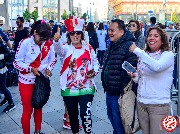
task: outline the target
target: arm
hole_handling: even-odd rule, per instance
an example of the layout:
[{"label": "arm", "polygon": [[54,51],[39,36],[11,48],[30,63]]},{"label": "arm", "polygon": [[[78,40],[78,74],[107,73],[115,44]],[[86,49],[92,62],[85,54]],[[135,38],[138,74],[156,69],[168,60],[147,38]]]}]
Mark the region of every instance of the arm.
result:
[{"label": "arm", "polygon": [[135,48],[133,52],[134,53],[140,58],[142,62],[148,66],[148,68],[152,70],[153,71],[160,72],[168,68],[172,65],[174,64],[174,56],[173,52],[169,51],[163,52],[160,59],[158,60],[154,59],[151,57],[144,51],[139,48]]},{"label": "arm", "polygon": [[99,63],[96,57],[96,55],[94,49],[91,50],[91,56],[92,54],[91,58],[92,56],[92,62],[93,68],[95,72],[95,74],[96,76],[99,72],[99,66],[100,68]]},{"label": "arm", "polygon": [[52,71],[56,62],[57,62],[57,60],[55,56],[54,46],[52,44],[49,55],[49,59],[47,60],[49,60],[49,64],[47,68],[48,70]]},{"label": "arm", "polygon": [[55,52],[61,57],[65,57],[65,56],[67,52],[67,47],[66,49],[65,45],[63,45],[62,39],[61,40],[60,38],[58,42],[54,41],[53,42]]},{"label": "arm", "polygon": [[26,55],[27,51],[26,53],[27,49],[26,51],[26,43],[24,42],[20,42],[20,44],[18,48],[16,53],[14,62],[13,63],[14,67],[20,71],[29,72],[31,72],[32,66],[31,68],[28,64],[24,63],[24,59]]},{"label": "arm", "polygon": [[61,57],[65,57],[66,54],[68,50],[67,49],[65,45],[63,45],[63,41],[60,37],[59,31],[60,33],[60,27],[57,32],[56,34],[55,32],[53,43],[55,52]]},{"label": "arm", "polygon": [[10,49],[12,49],[12,44],[11,46],[10,40],[7,34],[5,34],[1,29],[0,31],[0,35],[2,38],[7,44]]}]

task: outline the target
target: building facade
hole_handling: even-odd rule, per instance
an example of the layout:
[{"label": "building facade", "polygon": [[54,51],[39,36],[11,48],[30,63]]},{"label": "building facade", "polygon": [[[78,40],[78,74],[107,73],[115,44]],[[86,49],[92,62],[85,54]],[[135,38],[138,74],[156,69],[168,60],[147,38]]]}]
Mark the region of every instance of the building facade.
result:
[{"label": "building facade", "polygon": [[113,9],[113,15],[117,18],[124,19],[122,20],[127,21],[132,18],[140,20],[146,19],[144,20],[149,20],[149,17],[152,16],[156,16],[156,18],[159,18],[159,15],[162,10],[164,10],[167,15],[167,16],[171,16],[172,12],[176,12],[176,13],[180,14],[180,8],[178,8],[180,4],[180,0],[166,0],[166,3],[164,3],[164,0],[108,0],[109,3],[109,7]]},{"label": "building facade", "polygon": [[72,0],[9,0],[8,3],[9,7],[8,5],[9,18],[12,20],[14,20],[18,17],[16,16],[23,16],[23,12],[27,9],[31,12],[35,10],[39,11],[38,12],[39,18],[37,19],[43,19],[48,20],[52,19],[54,20],[61,21],[61,16],[64,10],[69,11],[71,6],[70,5]]}]

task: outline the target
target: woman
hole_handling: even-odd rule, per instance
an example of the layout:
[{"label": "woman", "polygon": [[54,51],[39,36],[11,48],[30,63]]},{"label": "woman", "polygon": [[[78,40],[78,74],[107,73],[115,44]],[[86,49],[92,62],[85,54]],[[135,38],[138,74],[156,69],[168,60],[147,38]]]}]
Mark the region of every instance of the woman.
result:
[{"label": "woman", "polygon": [[95,52],[96,53],[99,47],[98,39],[97,38],[97,34],[94,28],[94,23],[93,22],[89,22],[87,26],[86,30],[88,33],[89,39],[89,43],[93,48]]},{"label": "woman", "polygon": [[100,23],[98,29],[99,30],[96,30],[97,35],[99,44],[99,47],[97,57],[100,64],[100,68],[102,68],[103,61],[104,53],[106,49],[106,44],[105,40],[107,33],[107,32],[108,31],[104,30],[104,26],[103,23]]},{"label": "woman", "polygon": [[65,24],[68,30],[68,35],[67,35],[69,42],[70,40],[70,45],[66,44],[64,46],[60,38],[60,41],[59,38],[59,34],[57,33],[54,38],[55,42],[54,43],[55,50],[58,55],[62,57],[63,57],[63,62],[62,69],[60,73],[60,84],[61,94],[66,105],[68,113],[69,113],[70,120],[70,124],[72,131],[74,134],[78,134],[79,132],[78,108],[78,103],[80,106],[80,116],[82,121],[82,125],[86,134],[92,133],[91,132],[92,123],[91,114],[91,110],[90,110],[92,103],[95,90],[95,85],[93,77],[98,73],[99,69],[98,61],[97,61],[94,49],[84,41],[84,38],[82,30],[83,28],[83,20],[79,18],[72,17],[69,19],[65,20]]},{"label": "woman", "polygon": [[8,49],[7,45],[3,43],[3,40],[1,36],[0,37],[0,92],[4,94],[5,98],[0,102],[0,106],[2,106],[8,103],[8,105],[3,111],[3,112],[7,112],[11,111],[16,108],[16,107],[13,101],[12,96],[9,90],[7,89],[6,84],[6,77],[7,73],[6,73],[8,69],[7,68],[5,65],[5,60],[8,60],[8,58],[11,58],[10,50]]},{"label": "woman", "polygon": [[147,46],[145,50],[142,50],[135,45],[136,44],[131,45],[130,50],[130,52],[132,52],[136,54],[139,58],[139,60],[137,68],[137,72],[133,74],[129,73],[132,77],[134,81],[138,83],[137,100],[138,115],[140,124],[142,131],[143,134],[164,134],[165,132],[166,131],[161,128],[161,121],[165,116],[170,114],[170,91],[173,79],[172,73],[173,75],[174,61],[174,55],[172,51],[170,51],[168,40],[166,33],[161,29],[158,27],[150,27],[147,32],[147,35],[146,40]]},{"label": "woman", "polygon": [[134,35],[136,40],[135,43],[139,48],[144,49],[145,47],[145,37],[144,37],[140,28],[140,25],[138,21],[136,20],[130,20],[128,24],[128,28]]},{"label": "woman", "polygon": [[34,89],[36,76],[40,76],[39,75],[38,71],[42,72],[43,74],[47,76],[51,76],[52,74],[51,72],[56,62],[54,47],[49,39],[51,38],[51,30],[50,26],[43,21],[40,20],[35,22],[32,26],[31,35],[32,36],[28,38],[21,41],[18,47],[17,52],[15,58],[14,65],[19,71],[19,88],[23,109],[23,111],[21,120],[23,132],[25,134],[30,134],[30,121],[31,115],[33,111],[34,110],[34,114],[35,130],[34,134],[44,134],[41,132],[42,114],[42,109],[34,109],[32,108],[31,103],[32,94]]}]

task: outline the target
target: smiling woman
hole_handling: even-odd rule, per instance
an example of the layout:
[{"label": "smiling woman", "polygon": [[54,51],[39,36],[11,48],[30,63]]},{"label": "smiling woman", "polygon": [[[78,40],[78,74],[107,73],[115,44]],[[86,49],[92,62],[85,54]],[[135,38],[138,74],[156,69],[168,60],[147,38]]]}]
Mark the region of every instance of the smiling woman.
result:
[{"label": "smiling woman", "polygon": [[[67,108],[66,115],[67,116],[63,126],[65,128],[71,128],[73,133],[77,134],[82,127],[83,126],[85,133],[91,133],[92,123],[90,107],[91,107],[96,86],[93,78],[99,71],[99,66],[94,49],[88,44],[84,41],[84,36],[82,31],[84,22],[82,19],[73,16],[66,20],[65,19],[65,24],[67,28],[68,32],[67,37],[69,42],[65,44],[62,43],[62,39],[58,39],[61,37],[58,33],[56,33],[54,39],[55,39],[54,44],[55,50],[58,55],[63,58],[62,69],[60,73],[60,83],[61,95],[62,95]],[[79,126],[78,115],[78,103],[81,107],[80,108],[81,114],[82,126]],[[67,119],[69,114],[70,119],[70,123]]]},{"label": "smiling woman", "polygon": [[170,91],[173,80],[174,57],[174,53],[170,50],[166,33],[161,29],[158,27],[150,27],[147,32],[146,42],[147,46],[144,51],[139,48],[134,44],[130,46],[130,52],[132,52],[138,56],[139,58],[137,69],[137,72],[130,74],[134,81],[134,82],[138,83],[137,98],[137,107],[139,120],[142,131],[142,133],[164,134],[167,132],[160,127],[161,125],[161,121],[166,115],[170,115]]}]

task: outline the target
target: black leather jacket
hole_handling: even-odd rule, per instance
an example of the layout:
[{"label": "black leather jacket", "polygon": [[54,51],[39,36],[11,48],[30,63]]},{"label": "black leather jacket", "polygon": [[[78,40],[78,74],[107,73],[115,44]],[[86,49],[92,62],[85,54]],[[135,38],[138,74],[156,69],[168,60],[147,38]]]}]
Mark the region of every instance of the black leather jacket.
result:
[{"label": "black leather jacket", "polygon": [[4,68],[5,66],[5,60],[8,60],[11,56],[10,51],[8,47],[5,43],[2,42],[4,41],[0,41],[0,54],[4,54],[4,59],[0,60],[0,69]]}]

